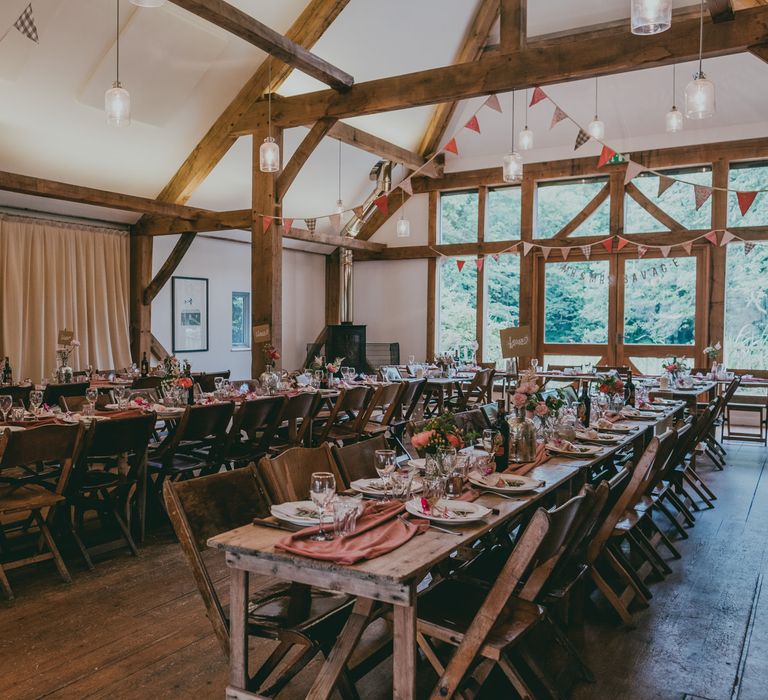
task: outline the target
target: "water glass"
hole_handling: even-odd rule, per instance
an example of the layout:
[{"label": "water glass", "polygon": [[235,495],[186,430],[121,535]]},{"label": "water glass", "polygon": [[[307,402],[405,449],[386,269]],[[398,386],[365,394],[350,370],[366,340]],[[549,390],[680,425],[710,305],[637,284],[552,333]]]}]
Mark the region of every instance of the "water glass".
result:
[{"label": "water glass", "polygon": [[333,534],[325,532],[324,519],[328,505],[333,501],[336,491],[336,484],[334,475],[329,472],[316,472],[311,474],[310,483],[310,497],[318,510],[319,520],[319,532],[310,539],[316,541],[328,541],[333,539]]},{"label": "water glass", "polygon": [[34,390],[30,392],[30,406],[32,410],[32,414],[36,416],[42,403],[43,399],[43,392],[39,390]]},{"label": "water glass", "polygon": [[446,477],[453,471],[455,458],[457,453],[456,449],[452,447],[439,447],[437,453],[437,459],[440,472],[443,477]]},{"label": "water glass", "polygon": [[214,380],[215,391],[221,391],[223,385],[225,381],[226,380],[222,377],[216,377]]},{"label": "water glass", "polygon": [[383,450],[376,450],[374,454],[374,466],[377,473],[384,483],[384,487],[385,491],[384,496],[385,501],[389,499],[389,492],[391,485],[391,476],[395,470],[397,465],[396,460],[396,454],[395,450],[385,449]]},{"label": "water glass", "polygon": [[83,416],[91,417],[95,415],[95,408],[93,404],[89,403],[89,404],[83,406],[82,411]]},{"label": "water glass", "polygon": [[428,503],[431,508],[441,499],[445,496],[446,479],[441,476],[425,476],[423,479],[423,497]]},{"label": "water glass", "polygon": [[25,417],[25,410],[23,406],[13,407],[10,413],[12,422],[19,423],[23,422]]},{"label": "water glass", "polygon": [[95,406],[98,398],[98,389],[90,387],[86,391],[86,398],[92,410],[95,410]]},{"label": "water glass", "polygon": [[391,474],[393,495],[395,499],[404,501],[409,499],[413,480],[416,470],[410,463],[405,462]]},{"label": "water glass", "polygon": [[341,537],[348,536],[354,533],[356,528],[357,519],[360,513],[360,499],[352,497],[337,497],[333,503],[334,533],[336,537]]},{"label": "water glass", "polygon": [[113,392],[114,397],[118,406],[121,406],[125,392],[125,387],[121,385],[117,385],[119,386],[114,387]]},{"label": "water glass", "polygon": [[0,411],[3,415],[3,422],[7,422],[8,412],[10,411],[12,404],[12,397],[9,395],[0,395]]}]

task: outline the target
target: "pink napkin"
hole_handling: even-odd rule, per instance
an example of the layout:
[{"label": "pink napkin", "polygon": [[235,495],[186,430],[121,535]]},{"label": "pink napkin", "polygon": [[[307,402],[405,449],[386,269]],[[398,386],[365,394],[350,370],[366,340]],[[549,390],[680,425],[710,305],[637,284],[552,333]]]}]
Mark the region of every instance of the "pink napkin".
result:
[{"label": "pink napkin", "polygon": [[533,461],[528,463],[514,464],[505,470],[504,473],[513,473],[519,475],[525,475],[536,467],[546,462],[550,459],[550,455],[546,451],[544,444],[542,443],[537,445],[535,457]]}]

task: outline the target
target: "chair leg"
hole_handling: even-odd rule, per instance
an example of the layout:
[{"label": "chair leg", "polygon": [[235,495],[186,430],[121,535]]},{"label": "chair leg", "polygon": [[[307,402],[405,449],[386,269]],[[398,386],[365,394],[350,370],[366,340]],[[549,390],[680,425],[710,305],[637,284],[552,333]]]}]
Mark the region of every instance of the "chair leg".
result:
[{"label": "chair leg", "polygon": [[260,691],[260,694],[268,697],[272,697],[278,694],[314,657],[320,650],[316,645],[312,645],[294,661],[292,665],[268,688]]},{"label": "chair leg", "polygon": [[659,511],[667,517],[671,524],[684,540],[688,538],[688,534],[684,527],[680,524],[675,516],[663,502],[661,498],[655,504]]},{"label": "chair leg", "polygon": [[644,606],[647,607],[652,596],[651,592],[645,584],[640,578],[631,563],[618,546],[607,545],[605,549],[606,558],[613,569],[628,585],[632,590],[637,598],[639,598]]},{"label": "chair leg", "polygon": [[717,500],[717,496],[712,491],[709,487],[704,479],[692,468],[688,467],[685,471],[687,471],[689,477],[693,479],[699,486],[699,487],[705,491],[711,500]]},{"label": "chair leg", "polygon": [[683,517],[683,518],[689,527],[693,527],[695,523],[695,518],[682,500],[674,491],[670,490],[667,495],[671,503]]},{"label": "chair leg", "polygon": [[79,534],[73,524],[70,518],[71,513],[68,513],[66,518],[66,523],[68,530],[80,552],[89,570],[93,571],[95,568],[87,549]]},{"label": "chair leg", "polygon": [[648,527],[659,537],[659,541],[664,545],[675,559],[681,559],[681,554],[674,546],[671,541],[667,536],[658,526],[654,521],[652,517],[652,513],[649,513],[647,520]]},{"label": "chair leg", "polygon": [[565,697],[549,678],[548,674],[540,665],[533,654],[529,653],[523,644],[517,651],[520,655],[525,663],[550,696],[556,700],[565,700]]},{"label": "chair leg", "polygon": [[705,494],[702,490],[691,477],[686,470],[683,473],[683,478],[685,481],[701,499],[705,504],[709,508],[714,508],[714,505]]},{"label": "chair leg", "polygon": [[521,696],[522,700],[535,700],[536,696],[523,679],[514,667],[505,654],[500,657],[497,663],[509,680],[517,693]]},{"label": "chair leg", "polygon": [[53,557],[54,562],[62,579],[67,583],[71,583],[72,580],[48,527],[42,515],[39,510],[34,510],[34,517]]},{"label": "chair leg", "polygon": [[1,563],[0,566],[0,587],[4,593],[7,600],[11,605],[15,602],[15,598],[13,592],[6,574]]},{"label": "chair leg", "polygon": [[624,624],[630,627],[634,627],[633,617],[626,606],[621,602],[620,598],[604,578],[599,573],[593,564],[590,568],[590,576],[597,587],[619,616]]},{"label": "chair leg", "polygon": [[582,656],[573,644],[568,636],[564,631],[548,613],[544,619],[552,631],[556,641],[575,659],[581,673],[583,679],[587,682],[594,683],[595,679],[594,675],[590,668]]},{"label": "chair leg", "polygon": [[630,540],[634,543],[654,569],[662,578],[673,571],[659,554],[655,548],[649,541],[639,528],[635,528],[629,532]]},{"label": "chair leg", "polygon": [[279,644],[250,680],[249,685],[256,689],[260,688],[279,664],[285,657],[296,645],[291,642],[280,642]]}]

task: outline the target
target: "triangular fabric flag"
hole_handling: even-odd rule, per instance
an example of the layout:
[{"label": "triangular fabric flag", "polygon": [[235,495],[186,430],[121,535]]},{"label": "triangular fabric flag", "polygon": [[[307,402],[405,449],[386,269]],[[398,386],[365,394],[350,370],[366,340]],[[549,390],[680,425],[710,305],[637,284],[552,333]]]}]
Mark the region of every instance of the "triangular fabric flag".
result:
[{"label": "triangular fabric flag", "polygon": [[450,152],[457,156],[459,155],[458,149],[455,137],[450,139],[450,141],[444,146],[443,151]]},{"label": "triangular fabric flag", "polygon": [[585,246],[580,246],[582,252],[584,256],[588,259],[590,259],[592,250],[592,246],[590,245],[583,245]]},{"label": "triangular fabric flag", "polygon": [[523,252],[524,256],[527,256],[530,251],[533,247],[533,244],[527,242],[523,242]]},{"label": "triangular fabric flag", "polygon": [[666,258],[668,257],[671,251],[671,246],[660,246],[660,250],[662,254],[663,257]]},{"label": "triangular fabric flag", "polygon": [[332,228],[338,233],[341,228],[341,213],[335,213],[331,215],[330,214],[329,218]]},{"label": "triangular fabric flag", "polygon": [[616,152],[607,146],[604,145],[601,152],[598,163],[597,167],[601,168],[609,162],[614,155],[616,155]]},{"label": "triangular fabric flag", "polygon": [[356,217],[360,220],[362,220],[364,215],[364,207],[362,206],[357,206],[353,208],[353,211]]},{"label": "triangular fabric flag", "polygon": [[718,242],[717,231],[718,230],[713,230],[704,235],[704,238],[714,245],[716,246]]},{"label": "triangular fabric flag", "polygon": [[613,240],[612,238],[611,238],[601,241],[601,243],[606,250],[606,251],[610,253],[612,252]]},{"label": "triangular fabric flag", "polygon": [[560,122],[569,116],[558,106],[556,106],[554,111],[550,125],[550,129],[551,129]]},{"label": "triangular fabric flag", "polygon": [[313,234],[315,232],[316,226],[316,218],[305,218],[304,220],[307,226],[308,231]]},{"label": "triangular fabric flag", "polygon": [[493,253],[492,257],[495,262],[498,262],[500,259],[500,254],[498,253],[494,254]]},{"label": "triangular fabric flag", "polygon": [[32,5],[30,2],[28,5],[14,23],[14,27],[22,34],[34,42],[39,44],[39,38],[33,15]]},{"label": "triangular fabric flag", "polygon": [[709,187],[701,185],[694,185],[695,205],[696,210],[700,209],[703,204],[708,200],[713,190]]},{"label": "triangular fabric flag", "polygon": [[570,255],[571,248],[569,247],[561,247],[560,249],[561,255],[562,253],[563,260],[567,260],[569,253]]},{"label": "triangular fabric flag", "polygon": [[485,100],[484,105],[502,114],[502,108],[499,100],[497,94],[492,94]]},{"label": "triangular fabric flag", "polygon": [[745,256],[750,254],[755,247],[756,243],[752,241],[745,241],[744,244],[744,252]]},{"label": "triangular fabric flag", "polygon": [[481,133],[480,126],[476,115],[474,115],[465,123],[464,128],[474,131],[479,134]]},{"label": "triangular fabric flag", "polygon": [[661,197],[665,191],[675,184],[676,180],[660,174],[659,179],[659,183],[657,197]]},{"label": "triangular fabric flag", "polygon": [[547,98],[546,93],[539,87],[535,87],[532,96],[529,106],[533,106],[543,100]]},{"label": "triangular fabric flag", "polygon": [[630,160],[628,163],[625,175],[624,184],[625,186],[630,182],[641,172],[645,170],[643,166]]},{"label": "triangular fabric flag", "polygon": [[551,252],[552,248],[548,247],[542,247],[541,250],[544,259],[547,260]]},{"label": "triangular fabric flag", "polygon": [[623,238],[619,237],[617,247],[617,251],[621,251],[629,242],[629,241]]},{"label": "triangular fabric flag", "polygon": [[737,192],[737,197],[738,203],[742,216],[746,215],[747,211],[749,210],[753,203],[758,193],[759,192]]},{"label": "triangular fabric flag", "polygon": [[648,247],[647,247],[643,245],[639,245],[637,249],[638,256],[639,258],[643,258],[648,251]]},{"label": "triangular fabric flag", "polygon": [[475,259],[476,266],[478,271],[481,271],[483,267],[484,262],[484,258],[483,257],[479,257]]},{"label": "triangular fabric flag", "polygon": [[589,134],[581,128],[579,128],[574,147],[574,150],[578,150],[582,146],[589,141],[590,137],[591,138]]},{"label": "triangular fabric flag", "polygon": [[462,271],[466,261],[465,260],[457,259],[456,262],[457,267],[459,272],[461,272]]},{"label": "triangular fabric flag", "polygon": [[690,241],[683,244],[682,245],[683,248],[686,253],[686,254],[690,255],[691,254],[693,242],[691,241]]},{"label": "triangular fabric flag", "polygon": [[262,221],[263,233],[266,233],[269,228],[271,225],[274,219],[274,217],[270,216],[262,216]]},{"label": "triangular fabric flag", "polygon": [[289,234],[291,232],[293,224],[294,219],[292,218],[283,218],[282,220],[284,232],[285,234]]},{"label": "triangular fabric flag", "polygon": [[409,195],[413,195],[413,189],[411,180],[410,176],[402,181],[399,186],[403,191]]},{"label": "triangular fabric flag", "polygon": [[725,246],[732,241],[737,238],[736,236],[729,231],[725,230],[721,238],[720,245],[721,247]]},{"label": "triangular fabric flag", "polygon": [[373,201],[375,205],[384,216],[387,216],[388,212],[388,199],[387,195],[382,195]]}]

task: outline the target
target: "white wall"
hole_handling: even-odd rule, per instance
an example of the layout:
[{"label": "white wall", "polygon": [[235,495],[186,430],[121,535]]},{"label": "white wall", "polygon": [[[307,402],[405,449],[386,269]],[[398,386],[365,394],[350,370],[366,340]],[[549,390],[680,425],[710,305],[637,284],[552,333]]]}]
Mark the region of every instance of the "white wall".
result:
[{"label": "white wall", "polygon": [[325,256],[306,253],[301,251],[284,249],[283,254],[283,319],[282,366],[287,369],[296,369],[302,366],[306,357],[306,345],[315,341],[325,325]]}]

